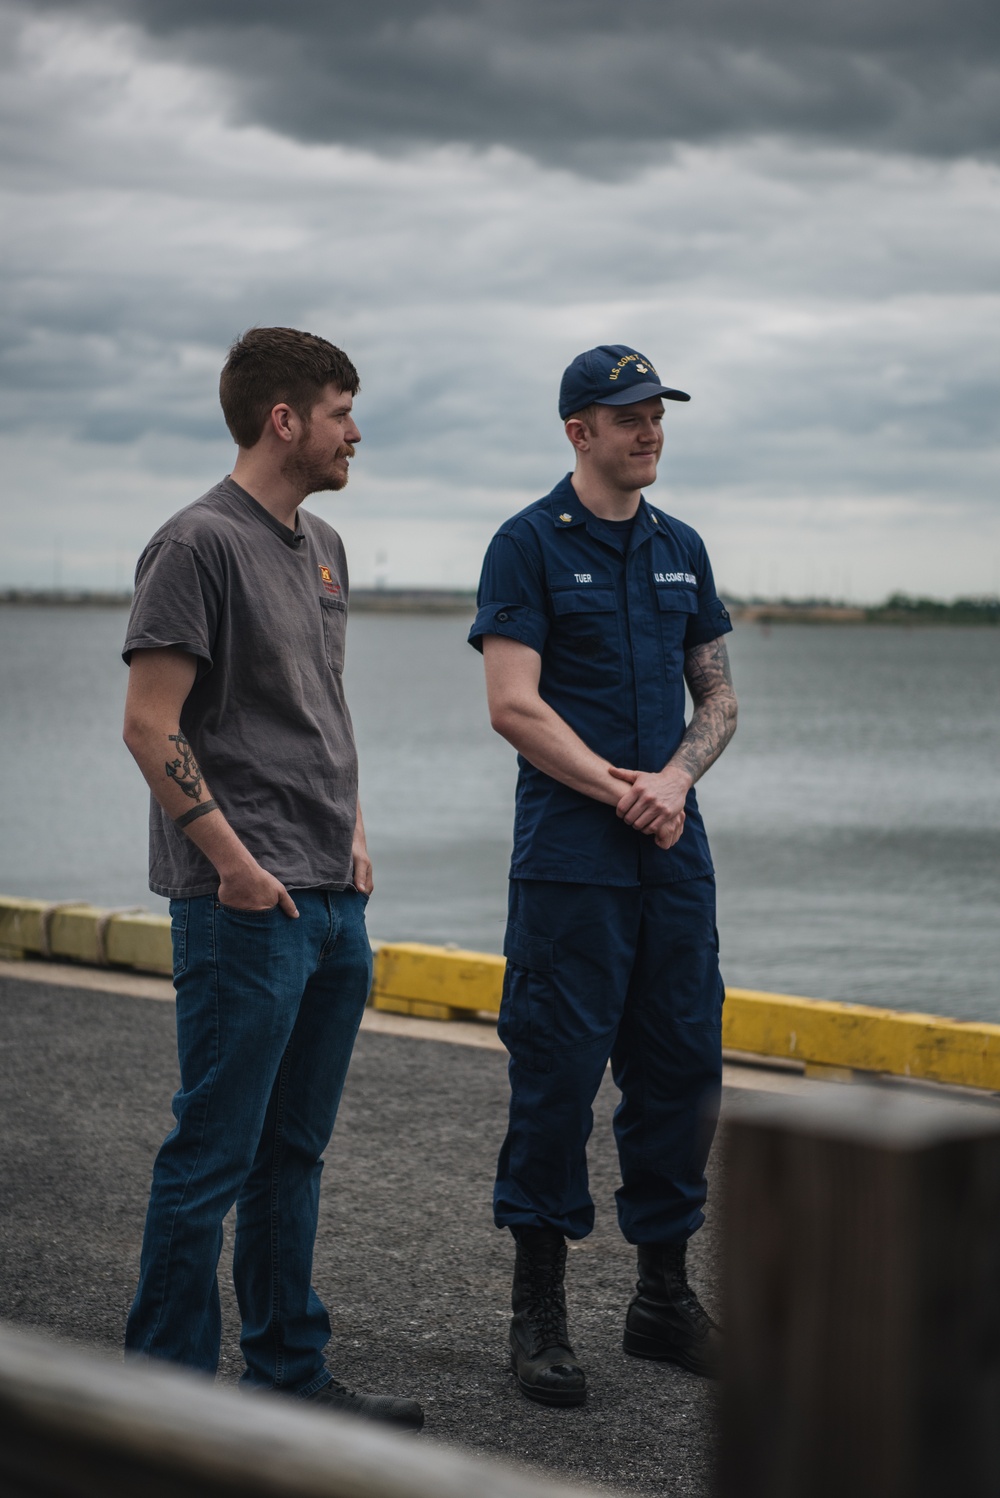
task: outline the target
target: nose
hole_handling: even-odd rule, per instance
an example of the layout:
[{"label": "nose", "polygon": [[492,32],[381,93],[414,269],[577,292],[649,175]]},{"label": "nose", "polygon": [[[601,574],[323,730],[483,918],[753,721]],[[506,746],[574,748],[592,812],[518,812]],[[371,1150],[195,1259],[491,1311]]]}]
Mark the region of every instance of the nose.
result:
[{"label": "nose", "polygon": [[356,424],[351,420],[345,434],[347,440],[352,445],[356,445],[361,439],[361,434]]}]

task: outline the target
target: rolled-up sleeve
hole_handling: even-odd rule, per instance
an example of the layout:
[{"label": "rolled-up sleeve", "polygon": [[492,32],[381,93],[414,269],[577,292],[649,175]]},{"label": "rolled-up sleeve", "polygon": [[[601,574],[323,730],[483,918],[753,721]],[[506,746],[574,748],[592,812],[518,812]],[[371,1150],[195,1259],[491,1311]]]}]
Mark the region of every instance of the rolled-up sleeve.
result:
[{"label": "rolled-up sleeve", "polygon": [[212,667],[212,653],[218,617],[218,592],[203,570],[189,545],[169,540],[149,545],[137,565],[135,589],[122,658],[128,665],[135,650],[170,648],[183,650],[197,657],[199,678]]},{"label": "rolled-up sleeve", "polygon": [[494,634],[514,639],[541,653],[549,631],[549,620],[545,604],[545,589],[541,568],[512,535],[502,531],[494,537],[485,556],[477,598],[478,612],[468,637],[469,643],[482,652],[482,636]]},{"label": "rolled-up sleeve", "polygon": [[698,606],[696,614],[691,615],[685,634],[684,649],[688,650],[713,640],[732,631],[733,627],[730,616],[723,602],[717,595],[712,569],[706,552],[702,547],[697,569],[698,584],[697,591]]}]

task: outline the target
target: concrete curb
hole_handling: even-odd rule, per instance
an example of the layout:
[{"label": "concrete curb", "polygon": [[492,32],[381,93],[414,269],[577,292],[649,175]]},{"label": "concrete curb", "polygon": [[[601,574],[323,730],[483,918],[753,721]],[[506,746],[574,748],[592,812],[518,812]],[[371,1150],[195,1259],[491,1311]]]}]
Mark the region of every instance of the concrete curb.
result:
[{"label": "concrete curb", "polygon": [[31,953],[48,958],[67,959],[91,965],[122,967],[169,976],[173,973],[169,918],[137,910],[111,911],[72,901],[55,902],[0,896],[0,956],[19,958]]},{"label": "concrete curb", "polygon": [[956,1020],[934,1015],[728,988],[723,1023],[723,1045],[732,1049],[805,1062],[806,1076],[835,1076],[845,1072],[876,1073],[1000,1092],[1000,1025]]},{"label": "concrete curb", "polygon": [[[1000,1092],[1000,1025],[735,988],[728,988],[723,1021],[723,1045],[728,1051],[788,1059],[805,1065],[806,1074],[850,1079],[855,1073],[889,1075]],[[146,913],[105,911],[82,903],[48,902],[0,896],[0,957],[21,958],[28,954],[166,975],[171,974],[170,919]],[[438,1020],[496,1016],[499,1010],[505,961],[501,956],[415,943],[381,943],[377,945],[371,1005],[377,1010]]]},{"label": "concrete curb", "polygon": [[[731,988],[727,990],[723,1021],[723,1047],[730,1051],[804,1062],[807,1074],[848,1079],[854,1072],[892,1075],[989,1090],[1000,1090],[1000,1026],[844,1003]],[[503,957],[413,943],[385,943],[378,949],[372,1002],[375,1008],[450,1020],[472,1011],[493,1016],[499,1011],[504,965]]]}]

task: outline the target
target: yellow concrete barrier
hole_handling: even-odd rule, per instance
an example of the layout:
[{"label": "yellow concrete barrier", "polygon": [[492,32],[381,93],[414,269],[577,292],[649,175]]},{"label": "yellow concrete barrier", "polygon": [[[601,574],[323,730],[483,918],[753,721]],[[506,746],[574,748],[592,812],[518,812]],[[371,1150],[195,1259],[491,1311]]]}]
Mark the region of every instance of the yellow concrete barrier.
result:
[{"label": "yellow concrete barrier", "polygon": [[724,1014],[723,1045],[735,1050],[802,1061],[807,1067],[880,1073],[1000,1091],[1000,1025],[956,1020],[926,1014],[728,988]]},{"label": "yellow concrete barrier", "polygon": [[418,943],[382,943],[376,951],[372,1003],[376,1009],[440,1019],[454,1019],[474,1013],[496,1014],[499,1010],[505,961],[503,957],[458,949],[452,949]]},{"label": "yellow concrete barrier", "polygon": [[[855,1072],[878,1073],[1000,1091],[1000,1025],[946,1019],[938,1016],[729,988],[724,1011],[723,1046],[733,1051],[800,1061],[813,1074],[848,1077]],[[160,974],[171,973],[170,919],[143,912],[110,912],[83,904],[0,897],[0,956],[19,957],[32,954],[90,964],[111,965]],[[372,1003],[376,1009],[443,1020],[498,1014],[505,962],[500,956],[418,943],[382,943],[376,951]]]},{"label": "yellow concrete barrier", "polygon": [[[952,1020],[930,1015],[729,988],[724,1011],[723,1045],[733,1051],[801,1061],[809,1072],[844,1077],[854,1072],[879,1073],[1000,1091],[1000,1025]],[[474,1012],[494,1014],[499,1010],[504,962],[502,957],[412,943],[384,944],[377,953],[373,999],[376,1008],[449,1020]]]},{"label": "yellow concrete barrier", "polygon": [[123,966],[141,971],[169,975],[172,971],[170,918],[136,910],[123,911],[105,910],[80,902],[56,902],[0,896],[0,956],[21,957],[32,954],[89,964]]}]

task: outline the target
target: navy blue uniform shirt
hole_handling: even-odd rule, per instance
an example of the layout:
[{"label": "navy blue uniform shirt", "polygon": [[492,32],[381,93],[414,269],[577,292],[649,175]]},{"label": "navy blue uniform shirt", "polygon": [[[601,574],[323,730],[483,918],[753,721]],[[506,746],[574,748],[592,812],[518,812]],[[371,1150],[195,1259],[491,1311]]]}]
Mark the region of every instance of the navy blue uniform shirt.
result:
[{"label": "navy blue uniform shirt", "polygon": [[[484,634],[504,635],[528,645],[541,655],[540,695],[592,750],[617,766],[655,772],[663,769],[676,750],[685,730],[684,652],[732,630],[728,613],[718,597],[704,544],[694,530],[641,500],[633,525],[623,527],[600,520],[581,503],[567,475],[549,495],[526,508],[500,528],[486,553],[478,595],[478,612],[468,640],[481,651]],[[694,790],[687,796],[685,829],[677,845],[666,851],[619,819],[613,805],[605,805],[551,778],[519,756],[511,877],[623,886],[667,883],[712,874],[712,861]]]}]

